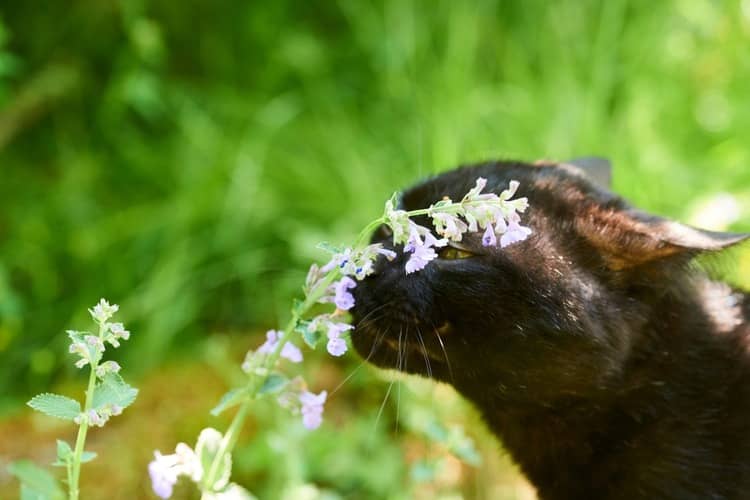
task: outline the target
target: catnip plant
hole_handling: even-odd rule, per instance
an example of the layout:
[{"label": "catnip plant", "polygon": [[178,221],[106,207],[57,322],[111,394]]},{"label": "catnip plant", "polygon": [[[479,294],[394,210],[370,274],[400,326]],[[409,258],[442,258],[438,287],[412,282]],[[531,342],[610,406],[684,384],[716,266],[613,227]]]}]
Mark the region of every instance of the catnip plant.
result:
[{"label": "catnip plant", "polygon": [[[57,459],[52,465],[65,468],[69,500],[77,500],[79,496],[79,484],[81,465],[96,458],[96,453],[84,450],[89,427],[103,427],[111,417],[120,415],[125,408],[133,403],[138,391],[126,383],[119,374],[121,367],[116,361],[103,359],[108,344],[117,349],[121,341],[128,340],[130,333],[121,322],[109,322],[120,307],[102,299],[89,312],[96,324],[96,333],[68,330],[70,341],[69,352],[79,358],[74,365],[81,370],[88,365],[89,375],[83,406],[76,400],[59,394],[45,393],[37,395],[27,403],[30,407],[49,416],[71,421],[78,425],[77,438],[73,446],[63,440],[57,440]],[[55,477],[45,470],[27,461],[19,461],[10,465],[9,470],[21,480],[21,499],[46,499],[55,500],[65,498],[63,491]]]},{"label": "catnip plant", "polygon": [[[501,194],[482,193],[488,181],[480,177],[473,188],[458,202],[445,198],[427,208],[408,211],[397,209],[397,194],[387,201],[382,215],[365,226],[352,246],[343,248],[322,244],[321,248],[333,254],[324,266],[313,264],[310,268],[303,288],[304,298],[294,302],[288,322],[283,329],[267,331],[265,342],[258,348],[247,353],[241,368],[248,376],[244,385],[230,389],[210,413],[217,415],[233,406],[240,406],[225,433],[207,427],[199,435],[194,449],[184,443],[179,443],[172,454],[165,455],[157,450],[148,468],[154,492],[161,498],[170,498],[177,480],[183,476],[193,481],[201,492],[203,500],[234,500],[255,498],[246,489],[230,481],[232,464],[231,454],[242,426],[254,402],[263,398],[272,398],[284,408],[301,417],[302,425],[311,431],[322,424],[327,391],[313,392],[301,376],[291,377],[280,368],[281,359],[295,364],[303,361],[303,353],[295,343],[303,342],[313,349],[324,342],[328,353],[338,358],[348,351],[347,336],[354,327],[348,321],[348,311],[356,304],[352,291],[359,281],[373,273],[376,260],[381,256],[390,261],[397,257],[397,253],[381,244],[367,244],[368,237],[378,226],[385,225],[391,229],[394,248],[402,247],[404,253],[409,255],[404,267],[406,275],[420,271],[438,256],[436,249],[448,245],[449,241],[461,241],[465,233],[483,231],[482,242],[484,246],[506,246],[527,239],[532,229],[521,225],[520,214],[529,206],[526,198],[512,199],[520,183],[513,180]],[[438,238],[427,228],[411,220],[418,216],[429,216]],[[311,308],[320,303],[332,305],[332,310],[309,318]]]}]

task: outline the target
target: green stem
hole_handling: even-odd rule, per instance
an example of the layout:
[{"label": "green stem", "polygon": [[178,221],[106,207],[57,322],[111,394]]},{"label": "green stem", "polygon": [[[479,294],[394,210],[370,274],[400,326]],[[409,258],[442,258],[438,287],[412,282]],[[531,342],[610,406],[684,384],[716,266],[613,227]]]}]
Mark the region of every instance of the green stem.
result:
[{"label": "green stem", "polygon": [[372,221],[361,230],[356,240],[355,249],[363,245],[370,234],[373,231],[382,224],[383,224],[385,219],[384,217],[381,217]]},{"label": "green stem", "polygon": [[[98,365],[99,359],[95,358],[91,360],[89,380],[85,396],[84,410],[77,436],[69,478],[69,500],[78,500],[79,496],[79,484],[81,460],[84,448],[88,427],[88,413],[91,408],[96,381],[96,369]],[[98,338],[102,339],[106,330],[104,321],[99,324],[99,329]]]},{"label": "green stem", "polygon": [[[216,480],[220,465],[223,463],[225,455],[231,454],[243,425],[251,404],[255,398],[257,392],[268,375],[262,377],[258,376],[251,376],[248,385],[248,394],[238,410],[223,437],[218,450],[202,482],[204,487],[211,491]],[[293,316],[278,339],[274,350],[267,357],[262,367],[267,374],[280,357],[281,351],[289,334],[295,329],[300,318],[300,313],[293,311]],[[306,300],[301,309],[305,312],[309,306]]]}]

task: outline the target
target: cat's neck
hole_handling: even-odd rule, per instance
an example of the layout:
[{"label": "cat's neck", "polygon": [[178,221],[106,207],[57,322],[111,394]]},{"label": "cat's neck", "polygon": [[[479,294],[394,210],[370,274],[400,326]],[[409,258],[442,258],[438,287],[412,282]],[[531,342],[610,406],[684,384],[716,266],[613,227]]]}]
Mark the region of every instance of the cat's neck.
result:
[{"label": "cat's neck", "polygon": [[736,436],[747,436],[750,425],[737,415],[746,415],[750,405],[750,297],[723,284],[703,280],[695,284],[694,293],[664,296],[654,308],[621,374],[597,395],[590,397],[572,397],[551,403],[509,409],[500,401],[478,401],[489,424],[539,491],[541,498],[707,498],[722,492],[703,491],[723,482],[716,480],[726,474],[725,484],[735,488],[739,471],[750,467],[741,459],[750,449],[750,439],[739,443]]}]

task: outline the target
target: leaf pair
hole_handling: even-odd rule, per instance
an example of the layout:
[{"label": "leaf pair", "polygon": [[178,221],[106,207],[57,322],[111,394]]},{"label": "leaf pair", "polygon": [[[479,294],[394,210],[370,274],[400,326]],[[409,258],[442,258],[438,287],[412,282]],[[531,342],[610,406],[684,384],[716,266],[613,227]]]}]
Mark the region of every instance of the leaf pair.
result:
[{"label": "leaf pair", "polygon": [[[138,390],[127,384],[118,374],[110,373],[95,387],[92,405],[92,410],[99,411],[106,407],[117,406],[124,408],[133,403],[137,394]],[[33,397],[27,404],[32,408],[49,416],[72,421],[82,413],[80,403],[73,399],[58,394],[44,393]]]}]

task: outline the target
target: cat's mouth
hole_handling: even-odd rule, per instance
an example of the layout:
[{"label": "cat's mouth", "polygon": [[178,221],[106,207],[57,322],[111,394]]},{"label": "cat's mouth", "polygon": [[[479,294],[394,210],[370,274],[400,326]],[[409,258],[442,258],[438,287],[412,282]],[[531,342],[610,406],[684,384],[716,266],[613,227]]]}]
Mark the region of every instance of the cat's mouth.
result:
[{"label": "cat's mouth", "polygon": [[451,325],[447,321],[437,327],[427,328],[410,325],[399,328],[389,328],[381,329],[371,325],[365,324],[357,326],[352,336],[352,342],[357,351],[368,361],[378,366],[386,368],[392,368],[412,373],[417,373],[441,379],[444,371],[450,371],[450,362],[446,345],[446,340],[450,335]]}]

